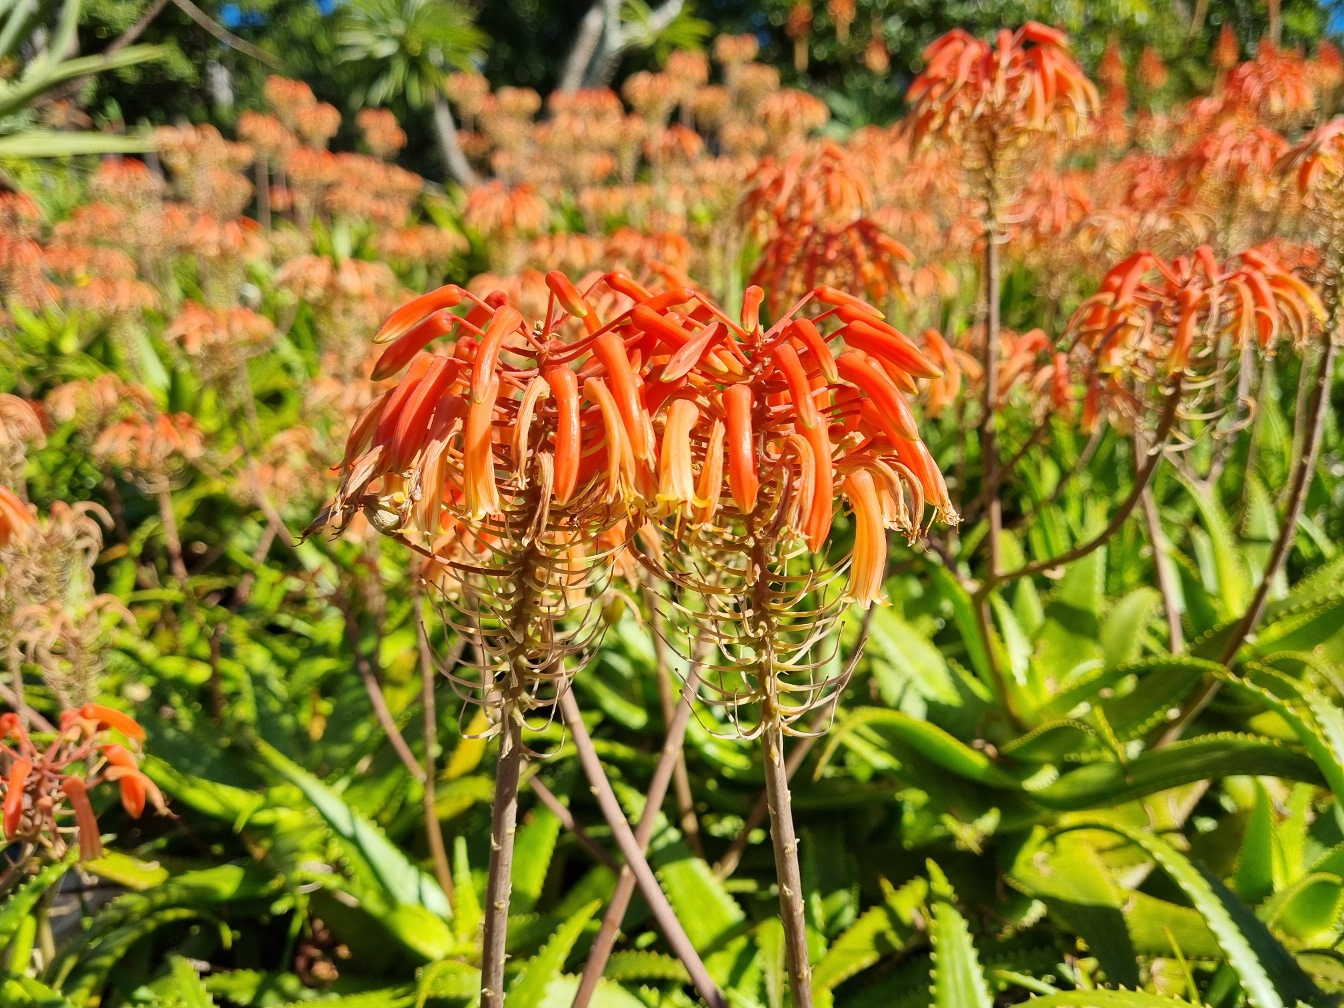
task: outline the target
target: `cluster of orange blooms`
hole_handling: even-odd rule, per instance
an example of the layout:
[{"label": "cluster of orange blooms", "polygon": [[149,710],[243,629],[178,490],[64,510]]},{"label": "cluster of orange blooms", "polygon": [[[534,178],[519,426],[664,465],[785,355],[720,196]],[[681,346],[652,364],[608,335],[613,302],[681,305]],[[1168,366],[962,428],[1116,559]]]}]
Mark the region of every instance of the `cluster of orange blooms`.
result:
[{"label": "cluster of orange blooms", "polygon": [[148,803],[162,813],[165,804],[157,786],[139,768],[136,753],[121,742],[137,747],[146,735],[136,720],[119,711],[96,704],[87,704],[62,711],[54,740],[36,743],[16,713],[0,714],[0,758],[5,764],[0,780],[4,839],[9,842],[48,846],[56,859],[65,855],[65,834],[75,832],[81,859],[96,859],[103,855],[100,831],[89,792],[103,782],[116,783],[125,812],[138,819]]},{"label": "cluster of orange blooms", "polygon": [[[471,537],[481,521],[505,511],[504,501],[531,485],[540,488],[539,508],[599,535],[621,536],[654,518],[693,528],[742,527],[748,537],[804,542],[815,552],[827,542],[837,495],[847,500],[857,519],[850,595],[866,607],[880,595],[886,555],[885,527],[916,535],[928,501],[945,520],[956,520],[941,474],[920,437],[908,399],[917,378],[939,378],[941,371],[867,302],[828,286],[817,286],[767,328],[759,318],[764,291],[751,286],[736,320],[704,294],[684,286],[653,292],[623,273],[607,273],[577,288],[558,270],[545,279],[550,294],[544,318],[530,321],[502,295],[481,299],[455,285],[441,288],[395,311],[376,339],[387,344],[372,375],[377,380],[407,369],[402,380],[366,407],[350,435],[332,515],[341,528],[362,508],[381,530],[406,536],[427,555]],[[444,354],[423,349],[449,336]],[[836,356],[830,344],[839,338],[847,347]]]}]

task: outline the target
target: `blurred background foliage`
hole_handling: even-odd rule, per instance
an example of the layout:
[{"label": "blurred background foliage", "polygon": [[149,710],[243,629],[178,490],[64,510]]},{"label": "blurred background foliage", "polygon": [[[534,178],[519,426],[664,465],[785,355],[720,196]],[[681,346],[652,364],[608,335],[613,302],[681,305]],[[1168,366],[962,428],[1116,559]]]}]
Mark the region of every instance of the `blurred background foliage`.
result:
[{"label": "blurred background foliage", "polygon": [[[1268,31],[1270,6],[1258,0],[1198,0],[1176,3],[1136,0],[1001,2],[997,0],[858,0],[852,28],[842,43],[824,3],[815,5],[805,72],[794,68],[794,45],[786,30],[792,0],[701,0],[686,4],[682,17],[704,20],[717,33],[753,33],[762,43],[761,59],[779,66],[785,84],[812,90],[829,102],[838,130],[893,121],[902,111],[904,90],[925,46],[954,25],[981,34],[1032,19],[1068,31],[1081,64],[1094,73],[1109,37],[1116,37],[1133,65],[1144,46],[1152,45],[1167,63],[1169,78],[1160,97],[1175,102],[1207,89],[1212,79],[1210,53],[1224,23],[1233,25],[1245,54]],[[108,120],[155,124],[210,120],[227,126],[241,110],[259,108],[264,77],[275,70],[309,83],[320,98],[348,111],[357,107],[358,69],[340,60],[338,37],[355,6],[352,0],[203,0],[199,8],[234,34],[276,56],[277,68],[269,67],[215,37],[173,3],[167,3],[139,37],[167,47],[170,56],[153,64],[119,71],[99,79],[87,104]],[[534,87],[544,94],[556,86],[593,0],[494,0],[477,4],[452,0],[470,14],[490,40],[481,68],[492,84]],[[81,33],[90,49],[99,49],[134,25],[148,8],[138,0],[90,0]],[[1314,0],[1282,0],[1281,37],[1285,45],[1311,48],[1327,29],[1331,6]],[[407,167],[441,179],[428,112],[409,109],[399,97],[391,105],[412,138],[403,157]],[[656,68],[658,47],[627,50],[618,62],[613,83],[640,69]],[[875,71],[864,60],[873,37],[880,38],[890,64]]]}]

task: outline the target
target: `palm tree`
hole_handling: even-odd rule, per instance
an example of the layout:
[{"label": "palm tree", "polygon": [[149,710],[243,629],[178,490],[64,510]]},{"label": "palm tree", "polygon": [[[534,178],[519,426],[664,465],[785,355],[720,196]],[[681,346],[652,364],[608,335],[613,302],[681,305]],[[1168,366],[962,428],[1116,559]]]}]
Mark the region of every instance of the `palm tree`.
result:
[{"label": "palm tree", "polygon": [[354,64],[360,82],[351,100],[359,105],[380,105],[401,97],[414,110],[430,109],[447,173],[462,184],[472,184],[476,178],[458,144],[457,131],[444,91],[445,76],[452,70],[470,70],[481,57],[489,38],[474,25],[471,13],[455,0],[353,0],[344,8],[343,23],[337,35],[340,61]]}]

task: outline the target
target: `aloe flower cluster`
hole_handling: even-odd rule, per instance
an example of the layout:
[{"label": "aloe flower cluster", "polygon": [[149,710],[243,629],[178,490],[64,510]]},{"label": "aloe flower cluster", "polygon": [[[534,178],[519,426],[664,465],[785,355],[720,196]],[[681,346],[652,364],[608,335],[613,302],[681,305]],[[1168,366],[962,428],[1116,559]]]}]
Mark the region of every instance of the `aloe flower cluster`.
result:
[{"label": "aloe flower cluster", "polygon": [[[342,465],[342,484],[328,515],[341,528],[359,511],[421,552],[444,557],[496,548],[505,537],[535,538],[543,527],[569,531],[567,561],[581,562],[593,542],[610,542],[609,561],[647,520],[677,529],[750,526],[757,534],[823,551],[838,497],[853,510],[858,540],[847,594],[865,607],[879,597],[888,527],[915,536],[929,503],[944,520],[956,518],[938,467],[922,441],[907,397],[942,371],[869,303],[831,287],[816,287],[767,328],[759,318],[764,291],[750,287],[737,319],[692,287],[652,292],[622,273],[607,273],[581,291],[557,270],[546,277],[551,296],[545,319],[530,321],[501,294],[482,299],[451,284],[416,299],[394,312],[376,339],[388,344],[374,370],[375,379],[406,369],[400,382],[370,403],[353,428]],[[510,527],[509,518],[525,495],[539,490],[545,515],[531,528]]]},{"label": "aloe flower cluster", "polygon": [[102,782],[116,783],[125,812],[138,819],[148,803],[162,813],[165,803],[156,785],[140,770],[135,750],[146,736],[139,724],[125,713],[93,703],[61,712],[58,730],[52,740],[35,740],[16,713],[0,714],[0,756],[5,768],[0,780],[4,840],[50,849],[56,858],[64,857],[69,833],[76,833],[80,859],[97,859],[103,852],[98,823],[89,795]]}]

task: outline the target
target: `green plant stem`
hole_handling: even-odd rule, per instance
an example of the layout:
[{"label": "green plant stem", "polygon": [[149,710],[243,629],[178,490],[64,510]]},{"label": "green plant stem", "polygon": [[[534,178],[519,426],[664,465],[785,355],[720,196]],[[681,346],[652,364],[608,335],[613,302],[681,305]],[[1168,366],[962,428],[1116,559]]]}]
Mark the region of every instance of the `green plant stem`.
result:
[{"label": "green plant stem", "polygon": [[1002,710],[1018,725],[1023,724],[1013,693],[1008,687],[1007,678],[1000,659],[1000,649],[996,646],[996,642],[990,597],[990,581],[985,581],[972,600],[977,630],[982,642],[996,698]]},{"label": "green plant stem", "polygon": [[[635,830],[634,837],[642,852],[646,851],[677,764],[682,765],[682,747],[699,685],[700,663],[693,662],[680,700],[668,721],[666,737],[647,792],[645,806]],[[624,917],[638,883],[633,870],[628,862],[620,868],[618,881],[590,952],[573,1003],[573,1008],[587,1008],[616,943]]]},{"label": "green plant stem", "polygon": [[[1322,339],[1323,346],[1319,368],[1307,408],[1303,426],[1303,448],[1296,461],[1291,481],[1284,519],[1256,592],[1242,617],[1236,625],[1219,658],[1220,663],[1230,669],[1244,643],[1251,637],[1263,616],[1273,581],[1285,563],[1293,545],[1319,454],[1329,402],[1329,389],[1333,376],[1336,348],[1332,335],[1333,327],[1327,327]],[[1181,714],[1161,735],[1155,746],[1160,749],[1176,741],[1219,692],[1222,683],[1212,680],[1204,684],[1183,710]]]},{"label": "green plant stem", "polygon": [[508,915],[510,900],[520,772],[523,755],[521,728],[512,703],[507,701],[500,712],[501,724],[499,735],[500,752],[497,765],[491,824],[491,845],[485,898],[481,974],[481,1008],[502,1008],[504,1001],[504,977]]},{"label": "green plant stem", "polygon": [[25,974],[31,961],[38,928],[38,922],[35,913],[31,913],[20,919],[9,946],[9,957],[7,970],[10,976],[20,976]]},{"label": "green plant stem", "polygon": [[598,801],[599,806],[668,944],[686,968],[699,995],[712,1008],[727,1008],[724,996],[711,977],[660,887],[624,814],[593,746],[572,691],[567,688],[560,693],[559,703],[564,721],[573,737],[580,763]]},{"label": "green plant stem", "polygon": [[792,816],[791,797],[784,753],[784,735],[779,710],[771,696],[763,737],[766,793],[779,891],[780,909],[784,931],[786,960],[794,1008],[812,1008],[811,971],[809,962],[801,874],[798,856],[798,842]]},{"label": "green plant stem", "polygon": [[[422,684],[422,703],[424,743],[422,793],[427,841],[439,883],[450,903],[456,905],[455,890],[440,821],[437,814],[435,754],[438,726],[435,692],[437,676],[424,621],[423,597],[417,592],[414,602]],[[448,663],[449,668],[455,666],[466,641],[460,637],[456,647],[457,652]]]},{"label": "green plant stem", "polygon": [[[667,737],[672,738],[673,722],[678,715],[677,702],[673,696],[672,685],[674,675],[668,661],[668,648],[663,634],[662,615],[658,608],[656,595],[651,587],[645,586],[645,594],[652,628],[656,665],[655,674]],[[706,859],[683,749],[678,741],[672,773],[672,785],[678,808],[680,828],[689,846],[698,857]],[[698,676],[698,666],[691,673]],[[693,696],[693,686],[686,686]],[[681,730],[684,735],[684,723]]]},{"label": "green plant stem", "polygon": [[1161,527],[1159,512],[1151,486],[1146,487],[1141,502],[1152,548],[1155,573],[1162,599],[1169,633],[1169,649],[1172,654],[1181,654],[1184,650],[1184,640],[1180,609],[1177,603],[1175,573],[1172,569],[1172,561],[1166,550],[1164,533]]}]

